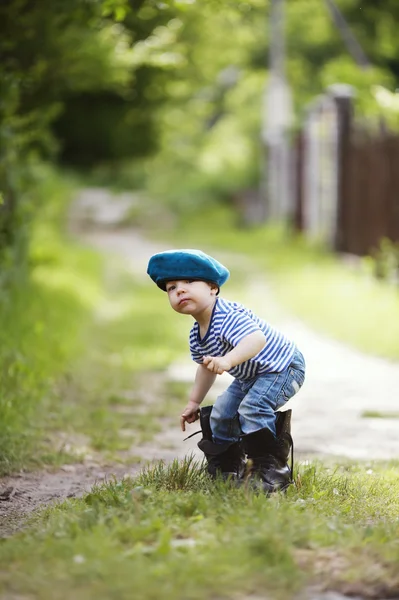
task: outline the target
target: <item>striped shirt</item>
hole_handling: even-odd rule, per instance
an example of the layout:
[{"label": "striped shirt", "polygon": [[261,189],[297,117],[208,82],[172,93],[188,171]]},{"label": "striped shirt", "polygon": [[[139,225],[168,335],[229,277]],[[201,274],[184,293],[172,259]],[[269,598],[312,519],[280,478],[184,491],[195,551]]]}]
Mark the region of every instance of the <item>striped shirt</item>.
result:
[{"label": "striped shirt", "polygon": [[249,309],[238,303],[229,301],[219,297],[216,301],[206,335],[201,339],[197,321],[190,331],[189,342],[192,359],[196,362],[201,363],[204,356],[223,356],[235,347],[245,337],[254,332],[261,330],[266,338],[266,343],[262,350],[252,358],[232,368],[229,372],[235,378],[241,380],[251,379],[261,374],[271,372],[280,372],[287,368],[291,361],[295,350],[295,344],[262,319],[258,317]]}]

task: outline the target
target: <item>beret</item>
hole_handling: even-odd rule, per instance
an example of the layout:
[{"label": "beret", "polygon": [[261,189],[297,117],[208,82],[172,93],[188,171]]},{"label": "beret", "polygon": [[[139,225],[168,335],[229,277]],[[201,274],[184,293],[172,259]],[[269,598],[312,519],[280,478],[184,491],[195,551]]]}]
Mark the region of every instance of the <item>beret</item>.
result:
[{"label": "beret", "polygon": [[214,258],[199,250],[191,249],[179,249],[166,251],[153,255],[150,259],[148,265],[147,272],[150,277],[162,290],[166,291],[166,281],[179,280],[185,279],[207,281],[214,283],[219,287],[226,282],[230,274],[228,269]]}]

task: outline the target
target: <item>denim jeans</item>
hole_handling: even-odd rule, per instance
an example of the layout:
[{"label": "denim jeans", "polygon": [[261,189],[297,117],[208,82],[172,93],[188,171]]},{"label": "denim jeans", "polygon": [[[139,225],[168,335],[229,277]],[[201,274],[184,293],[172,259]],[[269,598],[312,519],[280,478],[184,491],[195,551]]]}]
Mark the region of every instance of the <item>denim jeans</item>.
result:
[{"label": "denim jeans", "polygon": [[235,379],[231,385],[218,397],[211,412],[210,423],[215,443],[235,442],[243,435],[267,428],[276,434],[275,424],[276,418],[275,412],[285,404],[302,386],[305,376],[305,361],[300,351],[296,350],[289,366],[282,373],[266,373],[247,381],[239,381]]}]

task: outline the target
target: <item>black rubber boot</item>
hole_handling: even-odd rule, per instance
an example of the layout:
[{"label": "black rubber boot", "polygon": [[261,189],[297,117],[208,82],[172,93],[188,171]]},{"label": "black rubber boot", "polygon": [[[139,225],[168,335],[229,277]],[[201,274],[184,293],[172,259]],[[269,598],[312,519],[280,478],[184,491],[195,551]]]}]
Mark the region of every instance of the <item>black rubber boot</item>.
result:
[{"label": "black rubber boot", "polygon": [[291,410],[286,412],[277,414],[276,429],[277,437],[267,428],[262,429],[243,437],[243,443],[246,454],[252,463],[249,475],[250,484],[255,488],[260,488],[268,494],[277,491],[284,491],[292,482],[292,471],[288,464],[289,455],[292,450],[292,441],[290,430]]},{"label": "black rubber boot", "polygon": [[198,442],[198,446],[204,453],[208,464],[207,467],[208,473],[214,478],[220,476],[224,479],[229,479],[238,480],[243,476],[245,469],[245,454],[241,442],[237,442],[222,444],[214,444],[210,424],[210,415],[212,410],[212,406],[207,406],[200,409],[200,422],[203,438]]},{"label": "black rubber boot", "polygon": [[287,464],[291,453],[291,472],[293,469],[293,440],[291,434],[291,426],[292,410],[285,411],[276,413],[276,433],[277,441],[279,448],[279,455],[283,458]]}]

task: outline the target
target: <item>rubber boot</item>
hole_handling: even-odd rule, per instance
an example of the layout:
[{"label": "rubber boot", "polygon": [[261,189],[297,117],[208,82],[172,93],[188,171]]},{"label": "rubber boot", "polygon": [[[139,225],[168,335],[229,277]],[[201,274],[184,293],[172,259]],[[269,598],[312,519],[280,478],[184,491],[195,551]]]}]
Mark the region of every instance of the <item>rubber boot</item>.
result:
[{"label": "rubber boot", "polygon": [[291,434],[291,427],[292,409],[276,413],[276,433],[277,441],[279,448],[279,453],[282,458],[287,464],[291,453],[291,472],[293,469],[293,440]]},{"label": "rubber boot", "polygon": [[210,415],[212,410],[212,406],[207,406],[200,409],[200,423],[203,437],[198,443],[198,447],[204,452],[207,462],[207,469],[212,478],[220,476],[225,480],[229,479],[238,480],[243,476],[245,469],[245,455],[241,442],[237,442],[222,444],[214,444],[210,423]]},{"label": "rubber boot", "polygon": [[245,451],[252,464],[249,476],[251,487],[258,489],[262,489],[265,493],[269,494],[276,491],[284,491],[292,482],[292,471],[288,464],[288,459],[293,446],[290,432],[291,410],[286,412],[277,414],[276,427],[277,437],[267,428],[262,429],[243,437],[243,443]]}]

